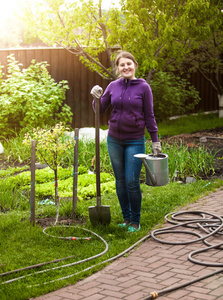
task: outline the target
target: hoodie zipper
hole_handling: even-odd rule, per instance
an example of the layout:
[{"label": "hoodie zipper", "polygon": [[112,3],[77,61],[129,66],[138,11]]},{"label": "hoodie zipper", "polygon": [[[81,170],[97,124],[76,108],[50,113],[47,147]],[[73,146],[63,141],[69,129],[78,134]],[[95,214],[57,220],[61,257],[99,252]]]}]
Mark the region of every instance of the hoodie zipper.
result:
[{"label": "hoodie zipper", "polygon": [[120,140],[120,134],[121,136],[120,131],[120,122],[123,112],[123,102],[125,93],[127,89],[128,81],[128,79],[125,79],[125,85],[120,97],[121,103],[121,112],[118,123],[119,138]]}]

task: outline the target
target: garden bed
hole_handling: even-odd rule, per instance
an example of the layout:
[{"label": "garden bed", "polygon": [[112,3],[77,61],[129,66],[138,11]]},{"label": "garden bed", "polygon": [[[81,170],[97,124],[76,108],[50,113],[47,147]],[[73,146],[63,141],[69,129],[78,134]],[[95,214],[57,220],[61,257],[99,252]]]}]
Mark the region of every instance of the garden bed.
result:
[{"label": "garden bed", "polygon": [[[196,147],[203,146],[208,149],[213,153],[217,152],[214,161],[215,175],[213,176],[219,177],[223,177],[223,127],[219,127],[213,129],[203,130],[192,133],[181,134],[173,136],[163,136],[161,139],[162,143],[166,143],[170,144],[178,143],[178,145],[181,141],[184,145],[188,145],[190,151],[190,147]],[[21,163],[17,161],[8,161],[4,154],[0,154],[0,169],[6,169],[9,167],[21,167],[28,164],[26,163]],[[206,138],[206,142],[201,142],[199,138]]]},{"label": "garden bed", "polygon": [[[204,147],[211,151],[212,154],[217,153],[215,156],[214,161],[214,166],[215,172],[214,176],[217,177],[223,178],[223,127],[219,127],[221,128],[216,128],[212,129],[197,131],[193,133],[187,134],[189,133],[183,134],[181,134],[173,136],[166,136],[161,138],[162,143],[166,143],[167,142],[168,144],[181,143],[185,145],[188,145],[189,150],[194,147]],[[201,141],[202,139],[206,141],[205,142]]]}]

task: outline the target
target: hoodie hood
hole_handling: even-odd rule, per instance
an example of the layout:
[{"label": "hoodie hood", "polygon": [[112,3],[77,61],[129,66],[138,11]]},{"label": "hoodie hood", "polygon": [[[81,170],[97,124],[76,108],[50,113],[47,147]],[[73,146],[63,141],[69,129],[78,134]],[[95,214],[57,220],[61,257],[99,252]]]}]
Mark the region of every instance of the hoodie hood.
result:
[{"label": "hoodie hood", "polygon": [[121,77],[116,80],[119,84],[120,84],[124,86],[126,86],[126,84],[129,86],[136,85],[144,83],[146,83],[146,81],[145,80],[141,78],[131,79],[126,79],[122,77]]}]

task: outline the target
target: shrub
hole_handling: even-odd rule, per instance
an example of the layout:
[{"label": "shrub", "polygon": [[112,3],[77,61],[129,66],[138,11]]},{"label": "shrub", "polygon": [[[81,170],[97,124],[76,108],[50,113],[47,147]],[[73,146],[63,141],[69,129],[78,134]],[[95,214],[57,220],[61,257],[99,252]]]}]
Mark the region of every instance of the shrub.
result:
[{"label": "shrub", "polygon": [[[154,102],[154,110],[157,121],[161,121],[165,120],[170,117],[176,115],[181,115],[193,109],[198,102],[200,101],[199,92],[186,80],[176,76],[174,74],[160,71],[160,72],[156,73],[150,83],[153,92]],[[192,102],[190,102],[192,98]]]},{"label": "shrub", "polygon": [[22,65],[16,61],[13,55],[8,55],[8,61],[7,74],[4,80],[1,68],[0,69],[0,121],[1,135],[7,137],[13,136],[23,130],[26,132],[32,128],[41,127],[48,125],[52,126],[60,122],[67,124],[71,122],[72,114],[70,107],[62,102],[65,100],[65,93],[68,88],[67,81],[62,81],[58,83],[51,77],[47,69],[48,64],[45,62],[36,63],[33,59],[30,65],[27,69],[19,69]]}]

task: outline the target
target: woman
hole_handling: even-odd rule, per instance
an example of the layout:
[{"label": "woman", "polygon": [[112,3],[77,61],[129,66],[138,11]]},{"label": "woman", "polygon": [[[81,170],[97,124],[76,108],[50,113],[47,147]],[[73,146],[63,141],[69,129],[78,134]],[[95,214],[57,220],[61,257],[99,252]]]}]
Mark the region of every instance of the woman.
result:
[{"label": "woman", "polygon": [[[118,79],[110,83],[103,94],[102,88],[97,85],[92,88],[91,94],[96,98],[100,98],[100,113],[104,113],[111,104],[112,110],[109,122],[109,127],[107,141],[108,150],[116,181],[116,190],[122,211],[124,221],[119,226],[125,228],[130,232],[136,232],[140,230],[141,199],[142,199],[139,180],[142,164],[141,160],[133,156],[139,153],[145,153],[145,127],[151,135],[153,153],[156,155],[161,152],[161,147],[157,133],[158,129],[156,123],[153,110],[153,98],[151,89],[147,82],[143,79],[135,79],[135,73],[138,65],[134,57],[131,53],[123,51],[116,58],[115,64],[120,76]],[[94,107],[95,98],[92,102]]]}]

